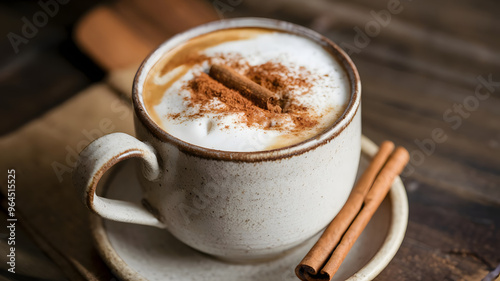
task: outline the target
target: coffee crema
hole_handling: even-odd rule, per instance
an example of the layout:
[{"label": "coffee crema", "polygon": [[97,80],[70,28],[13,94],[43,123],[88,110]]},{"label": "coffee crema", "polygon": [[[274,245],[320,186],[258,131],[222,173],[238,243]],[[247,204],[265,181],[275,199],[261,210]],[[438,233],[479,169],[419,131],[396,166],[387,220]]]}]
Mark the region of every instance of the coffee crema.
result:
[{"label": "coffee crema", "polygon": [[[350,94],[349,81],[345,70],[334,57],[319,44],[305,37],[270,29],[254,28],[236,28],[209,33],[191,39],[165,54],[147,75],[143,97],[148,114],[162,129],[177,138],[195,145],[216,150],[245,152],[269,150],[293,145],[316,136],[334,123],[344,113]],[[209,69],[214,64],[225,65],[280,96],[284,103],[283,111],[279,113],[263,109],[236,91],[226,87],[208,75]]]}]

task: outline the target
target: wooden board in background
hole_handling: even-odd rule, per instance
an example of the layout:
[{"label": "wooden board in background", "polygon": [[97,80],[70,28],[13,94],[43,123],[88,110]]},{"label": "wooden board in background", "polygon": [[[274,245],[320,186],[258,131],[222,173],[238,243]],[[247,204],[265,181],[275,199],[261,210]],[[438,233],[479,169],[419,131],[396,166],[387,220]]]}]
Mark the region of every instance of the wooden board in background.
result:
[{"label": "wooden board in background", "polygon": [[[401,1],[405,9],[397,15],[393,15],[389,24],[365,46],[351,56],[359,70],[363,85],[362,104],[363,133],[377,142],[388,139],[406,147],[412,152],[412,165],[414,171],[403,176],[410,201],[410,219],[406,237],[400,250],[394,259],[376,280],[480,280],[500,264],[500,169],[500,85],[496,87],[487,100],[480,101],[478,106],[461,119],[462,123],[454,129],[455,122],[446,121],[442,114],[474,95],[478,83],[477,76],[492,76],[494,81],[500,82],[500,39],[492,34],[500,33],[500,19],[496,16],[500,10],[500,4],[486,1]],[[282,19],[306,25],[326,35],[342,46],[353,45],[357,27],[364,29],[366,24],[373,19],[372,13],[387,8],[388,0],[369,1],[339,1],[311,0],[308,5],[301,5],[295,0],[275,1],[267,6],[265,0],[244,1],[234,12],[232,16],[261,16]],[[448,136],[445,142],[435,144],[432,152],[419,162],[417,157],[424,152],[416,143],[432,137],[432,131],[439,127]]]},{"label": "wooden board in background", "polygon": [[[105,84],[97,84],[80,93],[65,93],[75,96],[46,114],[11,133],[0,138],[0,149],[2,156],[0,167],[4,169],[15,167],[17,180],[17,216],[25,230],[70,280],[112,280],[113,276],[101,260],[93,246],[89,232],[88,218],[89,212],[80,201],[71,182],[72,165],[79,151],[92,140],[107,133],[117,131],[133,134],[131,105]],[[132,12],[132,8],[125,9],[121,2],[114,4],[113,9],[103,6],[98,7],[87,14],[76,28],[75,38],[85,38],[78,42],[94,59],[108,70],[129,67],[132,62],[136,67],[155,46],[173,34],[159,28],[158,33],[162,37],[148,41],[129,26],[145,26],[138,22],[134,22],[127,12]],[[203,18],[198,15],[215,13],[210,7],[197,0],[190,0],[180,5],[171,3],[178,1],[162,1],[160,10],[155,10],[170,20],[175,20],[172,33],[202,23]],[[71,79],[59,80],[66,74],[71,78],[75,77],[74,73],[65,72],[60,75],[53,75],[55,79],[46,79],[47,83],[56,83],[62,92],[74,89],[66,86],[75,84]],[[62,71],[65,60],[54,54],[52,57],[35,56],[56,71]],[[7,74],[15,78],[27,77],[38,78],[2,69],[0,73],[5,80],[4,86],[13,79],[8,80]],[[150,12],[152,2],[144,3],[131,1],[135,8],[144,8],[146,12]],[[130,82],[130,77],[120,81],[113,80],[114,87],[125,89],[124,83]],[[60,271],[51,272],[49,268],[45,274],[54,280],[60,278]],[[37,252],[22,254],[23,259],[36,257]],[[94,56],[94,50],[105,51],[102,56]],[[29,103],[27,105],[39,108],[41,104]],[[167,9],[169,5],[178,7],[175,11]],[[47,102],[54,102],[52,97],[46,95]],[[42,77],[51,73],[42,71]],[[13,60],[18,65],[24,61]],[[18,67],[24,71],[33,69]],[[25,278],[34,278],[27,274]],[[5,200],[5,193],[0,199]],[[17,103],[27,102],[16,100]],[[95,42],[100,43],[96,48]],[[143,32],[148,35],[153,33]]]},{"label": "wooden board in background", "polygon": [[[419,151],[414,141],[429,138],[434,128],[442,128],[448,136],[448,141],[436,145],[435,149],[405,180],[410,202],[410,220],[406,237],[396,257],[376,280],[479,280],[500,263],[498,248],[500,244],[500,207],[499,203],[500,169],[500,89],[484,102],[455,130],[442,117],[445,111],[474,93],[478,75],[491,75],[500,81],[499,64],[499,21],[500,3],[482,0],[439,1],[402,1],[406,8],[364,48],[351,56],[359,69],[363,83],[363,133],[378,142],[389,138],[413,151]],[[95,104],[80,101],[81,106],[66,111],[62,123],[52,121],[40,127],[39,120],[17,132],[21,136],[28,134],[34,143],[22,143],[12,136],[0,140],[0,148],[6,151],[16,149],[22,152],[16,165],[41,174],[38,181],[27,176],[23,179],[29,188],[22,195],[32,206],[21,213],[49,246],[49,252],[56,250],[56,256],[64,252],[63,268],[79,275],[88,270],[93,278],[101,279],[110,272],[88,259],[98,259],[91,247],[86,226],[86,211],[68,186],[54,182],[54,173],[49,169],[50,159],[63,161],[65,145],[75,146],[83,128],[96,128],[95,120],[85,120],[84,108],[92,116],[106,116],[107,107],[114,99],[108,93],[92,94]],[[187,15],[174,9],[187,6],[182,3],[172,6],[162,3],[126,0],[102,6],[82,20],[74,37],[82,49],[111,73],[109,81],[113,88],[125,93],[129,91],[134,70],[151,49],[164,39],[190,25],[217,19],[216,11],[208,1],[191,10],[196,17],[178,25]],[[384,9],[389,1],[382,0],[329,1],[323,0],[299,1],[295,0],[279,1],[250,0],[241,2],[223,16],[263,16],[287,20],[314,28],[339,43],[353,43],[354,26],[362,27],[373,18],[370,12]],[[56,203],[73,204],[67,213],[59,213],[54,204],[45,205],[49,199]],[[57,196],[37,201],[37,190],[49,191]],[[55,133],[51,142],[41,142],[34,139],[48,132]],[[175,17],[163,17],[162,9],[171,11]],[[70,119],[73,114],[83,119]],[[41,224],[56,228],[46,229]],[[28,133],[38,129],[38,134]],[[128,131],[117,126],[116,130]],[[76,250],[80,245],[84,251]],[[164,7],[157,10],[150,7]],[[85,20],[94,17],[92,22]]]}]

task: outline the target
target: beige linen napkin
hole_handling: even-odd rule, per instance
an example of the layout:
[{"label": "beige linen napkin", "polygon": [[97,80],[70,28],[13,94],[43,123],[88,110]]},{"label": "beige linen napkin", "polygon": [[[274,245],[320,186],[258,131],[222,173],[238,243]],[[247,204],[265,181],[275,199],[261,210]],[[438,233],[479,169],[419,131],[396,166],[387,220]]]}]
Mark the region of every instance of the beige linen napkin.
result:
[{"label": "beige linen napkin", "polygon": [[[78,94],[57,108],[10,134],[0,138],[0,151],[2,155],[0,162],[0,171],[12,168],[16,169],[16,216],[42,249],[56,262],[71,280],[111,280],[112,276],[94,249],[91,239],[88,220],[89,212],[81,202],[71,182],[71,175],[78,152],[93,139],[111,132],[122,132],[133,134],[132,110],[128,102],[123,100],[105,84],[97,84]],[[7,190],[1,189],[4,197]]]}]

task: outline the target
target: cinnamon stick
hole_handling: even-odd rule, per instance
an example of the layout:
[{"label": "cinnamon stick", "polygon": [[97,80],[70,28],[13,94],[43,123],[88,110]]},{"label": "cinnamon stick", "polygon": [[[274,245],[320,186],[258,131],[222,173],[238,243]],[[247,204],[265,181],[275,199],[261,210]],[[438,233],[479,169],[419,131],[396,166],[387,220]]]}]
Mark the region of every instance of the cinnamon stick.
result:
[{"label": "cinnamon stick", "polygon": [[[333,246],[335,249],[322,269],[314,268],[309,265],[308,260],[313,260],[317,262],[318,257],[314,252],[310,255],[308,254],[301,263],[297,266],[296,271],[297,276],[302,280],[331,280],[352,247],[354,243],[364,229],[375,212],[380,205],[390,189],[395,177],[400,174],[410,158],[407,150],[399,146],[390,157],[386,164],[376,177],[371,188],[364,199],[364,206],[351,224],[338,245],[338,238],[323,243],[327,244],[329,249]],[[340,223],[334,224],[333,221],[328,228],[333,227]],[[347,222],[339,220],[343,224]],[[383,150],[381,149],[377,155]]]},{"label": "cinnamon stick", "polygon": [[223,65],[212,65],[209,71],[210,76],[227,87],[237,91],[247,98],[253,101],[257,106],[275,113],[281,113],[283,104],[279,96],[275,93],[274,93],[228,67]]},{"label": "cinnamon stick", "polygon": [[365,197],[377,175],[393,151],[395,146],[393,142],[385,141],[381,145],[379,150],[367,168],[361,176],[354,187],[348,199],[342,208],[326,229],[320,238],[296,268],[296,274],[300,279],[305,280],[307,275],[317,275],[320,271],[321,267],[324,265],[342,236],[361,208]]},{"label": "cinnamon stick", "polygon": [[390,189],[395,177],[401,173],[409,158],[409,154],[407,150],[401,147],[398,147],[376,179],[371,189],[368,193],[364,201],[364,206],[348,230],[343,237],[340,243],[335,250],[327,263],[321,271],[321,275],[329,276],[327,280],[330,280],[336,272],[356,240],[364,229]]}]

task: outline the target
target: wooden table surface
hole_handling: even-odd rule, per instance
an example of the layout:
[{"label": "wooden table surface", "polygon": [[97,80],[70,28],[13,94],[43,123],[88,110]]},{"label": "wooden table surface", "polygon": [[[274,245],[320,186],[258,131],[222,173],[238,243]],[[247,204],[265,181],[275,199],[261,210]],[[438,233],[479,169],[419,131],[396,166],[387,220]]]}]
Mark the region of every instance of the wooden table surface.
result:
[{"label": "wooden table surface", "polygon": [[[406,147],[411,152],[411,162],[402,177],[407,189],[410,211],[407,233],[399,252],[376,280],[483,280],[496,280],[500,267],[500,16],[500,3],[486,0],[433,1],[429,0],[366,0],[344,1],[312,0],[280,0],[274,1],[256,0],[224,1],[209,1],[220,17],[256,16],[282,19],[312,28],[327,36],[349,52],[361,75],[363,89],[362,100],[363,133],[377,143],[388,139]],[[3,101],[0,105],[0,134],[6,136],[53,109],[85,88],[104,79],[106,71],[80,51],[74,42],[72,30],[77,19],[98,1],[69,2],[32,38],[19,45],[18,53],[6,35],[12,32],[20,34],[24,17],[30,17],[41,8],[35,1],[17,1],[0,4],[0,28],[4,36],[0,43],[0,89]],[[14,274],[8,273],[3,252],[6,247],[6,228],[0,228],[0,247],[1,251],[0,280],[57,280],[66,280],[65,269],[51,260],[19,222],[17,250],[23,256],[18,261],[21,272]],[[7,214],[4,208],[0,215],[2,226]],[[22,269],[22,262],[30,263],[30,268]],[[0,187],[5,190],[6,184],[2,179]],[[7,198],[2,197],[3,207]]]}]

